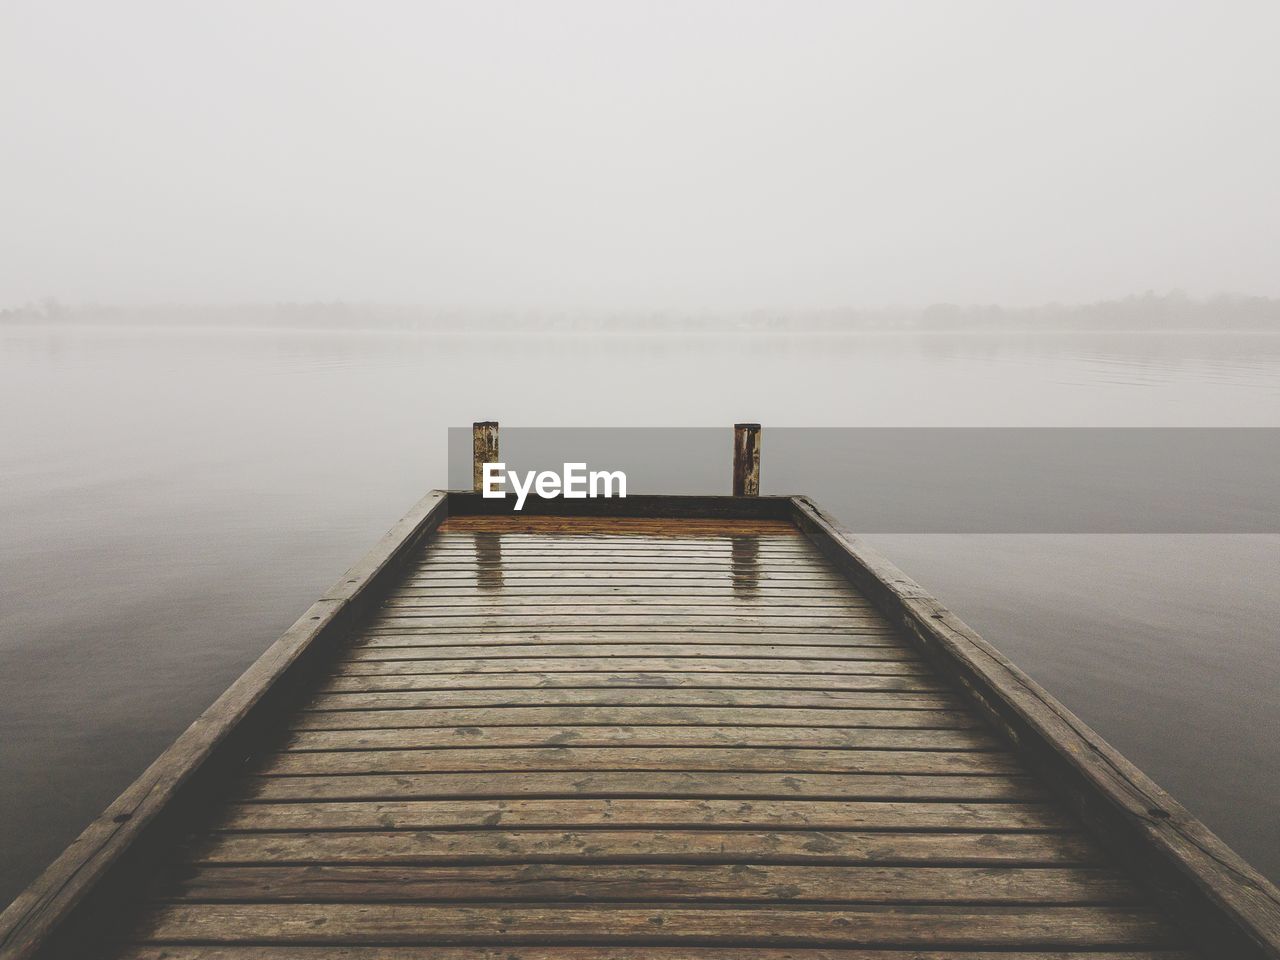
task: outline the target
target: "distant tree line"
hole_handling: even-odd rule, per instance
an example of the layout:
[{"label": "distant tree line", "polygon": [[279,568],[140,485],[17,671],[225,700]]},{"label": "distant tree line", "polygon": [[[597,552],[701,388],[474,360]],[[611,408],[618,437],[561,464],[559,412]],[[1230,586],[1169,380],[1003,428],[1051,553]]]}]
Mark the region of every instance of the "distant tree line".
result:
[{"label": "distant tree line", "polygon": [[199,306],[178,304],[133,306],[83,304],[70,307],[52,298],[0,311],[0,323],[21,324],[166,325],[317,329],[418,330],[430,332],[543,331],[626,333],[814,332],[831,333],[860,331],[1221,330],[1280,331],[1280,299],[1235,295],[1195,298],[1178,293],[1150,293],[1085,304],[1047,304],[1033,307],[939,304],[921,308],[848,309],[703,313],[616,311],[486,311],[340,302],[312,302]]}]

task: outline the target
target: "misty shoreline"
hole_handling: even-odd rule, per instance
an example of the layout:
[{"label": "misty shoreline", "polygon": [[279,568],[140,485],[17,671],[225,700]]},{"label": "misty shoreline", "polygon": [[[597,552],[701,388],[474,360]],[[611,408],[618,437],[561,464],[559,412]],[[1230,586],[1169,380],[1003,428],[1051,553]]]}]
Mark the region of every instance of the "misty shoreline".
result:
[{"label": "misty shoreline", "polygon": [[1033,307],[968,306],[941,303],[922,308],[853,309],[680,313],[656,311],[487,311],[337,302],[197,306],[181,304],[134,306],[112,305],[66,305],[52,299],[0,311],[0,325],[112,327],[147,327],[389,331],[471,334],[497,333],[686,334],[835,334],[861,332],[1223,332],[1280,332],[1280,299],[1224,295],[1199,299],[1178,294],[1144,295],[1077,305],[1052,304]]}]

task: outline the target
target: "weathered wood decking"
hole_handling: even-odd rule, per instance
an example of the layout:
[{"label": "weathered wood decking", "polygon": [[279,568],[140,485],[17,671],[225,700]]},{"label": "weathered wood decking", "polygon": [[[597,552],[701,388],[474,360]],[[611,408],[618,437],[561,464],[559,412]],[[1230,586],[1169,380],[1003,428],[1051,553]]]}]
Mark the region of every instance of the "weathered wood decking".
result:
[{"label": "weathered wood decking", "polygon": [[576,502],[577,516],[529,515],[570,509],[564,501],[532,502],[525,515],[485,515],[494,502],[444,493],[430,495],[345,581],[313,608],[0,918],[0,958],[59,956],[168,960],[500,960],[836,960],[1277,957],[1280,933],[1277,891],[1083,725],[893,567],[866,552],[805,499],[661,498]]}]

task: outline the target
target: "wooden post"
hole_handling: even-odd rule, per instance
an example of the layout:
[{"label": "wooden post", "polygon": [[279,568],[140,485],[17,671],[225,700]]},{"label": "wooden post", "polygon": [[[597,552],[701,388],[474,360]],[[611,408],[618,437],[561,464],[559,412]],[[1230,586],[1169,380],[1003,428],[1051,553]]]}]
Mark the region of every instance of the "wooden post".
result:
[{"label": "wooden post", "polygon": [[761,426],[757,423],[738,423],[734,428],[733,483],[732,491],[734,496],[759,496],[760,461],[760,436]]},{"label": "wooden post", "polygon": [[483,464],[488,463],[499,462],[498,421],[493,421],[473,422],[473,492],[481,492],[483,479]]}]

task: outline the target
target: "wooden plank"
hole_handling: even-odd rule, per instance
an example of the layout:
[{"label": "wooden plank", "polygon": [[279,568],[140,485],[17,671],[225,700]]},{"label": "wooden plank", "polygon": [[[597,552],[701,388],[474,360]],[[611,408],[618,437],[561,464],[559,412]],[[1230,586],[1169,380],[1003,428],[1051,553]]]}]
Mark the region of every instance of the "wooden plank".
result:
[{"label": "wooden plank", "polygon": [[292,730],[531,726],[558,727],[592,725],[619,726],[771,726],[813,728],[888,727],[934,729],[974,729],[983,725],[971,711],[871,709],[799,709],[712,707],[559,706],[555,705],[504,707],[314,711],[314,707],[296,715],[288,723]]},{"label": "wooden plank", "polygon": [[[810,596],[816,591],[865,607],[869,606],[848,583],[841,584],[828,565],[815,564],[807,568],[791,566],[766,569],[759,566],[731,563],[671,566],[664,562],[620,558],[607,562],[582,563],[567,557],[544,556],[541,562],[442,563],[429,568],[417,568],[397,590],[412,594],[459,588],[458,578],[471,577],[471,586],[492,594],[498,592],[494,588],[508,585],[507,574],[513,574],[510,586],[519,586],[522,579],[549,577],[561,571],[573,572],[589,580],[601,580],[605,586],[625,585],[628,576],[639,580],[658,579],[665,583],[690,581],[689,586],[718,588],[724,594],[734,589],[739,596],[748,587],[788,594],[800,593]],[[573,587],[573,583],[553,585],[548,593],[560,593],[554,586]]]},{"label": "wooden plank", "polygon": [[838,800],[1049,800],[1049,796],[1038,782],[1025,777],[995,776],[897,776],[848,774],[681,772],[520,772],[467,774],[413,774],[337,776],[258,776],[246,778],[238,799],[247,802],[440,799],[593,797],[723,798]]},{"label": "wooden plank", "polygon": [[811,541],[797,531],[795,535],[783,537],[732,536],[728,537],[686,537],[629,535],[625,534],[578,536],[567,534],[543,537],[497,534],[470,536],[461,539],[444,537],[435,540],[419,555],[420,559],[438,555],[480,556],[557,554],[613,554],[655,556],[708,556],[731,557],[746,561],[761,557],[778,557],[821,558],[822,554]]},{"label": "wooden plank", "polygon": [[520,622],[524,618],[547,618],[547,622],[576,626],[581,630],[589,630],[594,625],[614,626],[625,617],[645,617],[641,626],[665,625],[679,627],[668,618],[690,618],[689,626],[698,626],[701,617],[710,617],[715,622],[732,626],[739,622],[746,627],[780,620],[780,626],[811,625],[816,619],[833,622],[832,632],[853,635],[893,636],[893,631],[880,617],[816,604],[787,605],[773,604],[618,604],[611,603],[563,604],[488,603],[456,607],[446,604],[386,604],[379,608],[379,621],[415,621],[411,626],[449,626],[476,616],[492,623]]},{"label": "wooden plank", "polygon": [[568,673],[583,672],[616,674],[677,672],[690,673],[719,673],[817,674],[834,683],[833,678],[854,675],[905,676],[928,676],[930,669],[918,662],[888,661],[865,661],[819,662],[806,659],[750,658],[726,658],[704,659],[696,656],[632,657],[619,656],[603,658],[529,658],[493,660],[473,659],[436,660],[421,663],[344,660],[335,664],[334,676],[446,674]]},{"label": "wooden plank", "polygon": [[[655,625],[666,625],[670,634],[687,632],[680,624],[665,623],[661,618],[676,616],[710,617],[725,620],[741,617],[762,617],[772,619],[828,617],[839,619],[840,625],[829,631],[833,635],[864,633],[892,636],[894,632],[879,615],[831,605],[799,603],[786,606],[736,601],[686,604],[675,598],[669,597],[659,603],[616,603],[607,601],[598,603],[524,603],[519,599],[499,602],[488,600],[472,604],[432,603],[389,603],[380,607],[379,614],[384,617],[417,619],[429,626],[432,621],[448,622],[444,618],[476,616],[498,619],[529,615],[552,618],[557,622],[570,621],[577,617],[588,618],[577,628],[582,632],[592,632],[596,625],[613,626],[606,618],[621,616],[642,616],[649,619],[638,632],[649,630]],[[536,625],[527,632],[538,632]],[[755,632],[749,625],[745,633]]]},{"label": "wooden plank", "polygon": [[[724,497],[667,497],[668,504],[685,509],[659,515],[648,512],[641,499],[653,501],[652,497],[628,497],[632,503],[599,501],[589,505],[602,510],[597,517],[570,516],[560,511],[565,502],[529,497],[526,502],[527,509],[517,516],[508,505],[482,499],[469,501],[454,491],[449,491],[454,507],[450,521],[441,531],[442,535],[521,537],[597,537],[614,541],[632,537],[678,541],[753,539],[804,542],[794,524],[787,517],[788,497],[770,497],[771,503],[760,507],[774,516],[748,516],[736,505],[726,505]],[[494,521],[493,527],[483,527],[485,517]],[[541,520],[542,527],[533,526]]]},{"label": "wooden plank", "polygon": [[[451,642],[470,648],[494,644],[525,645],[542,642],[587,644],[639,642],[650,644],[765,644],[774,643],[839,648],[873,645],[917,650],[884,624],[873,619],[835,614],[830,621],[822,613],[791,616],[758,615],[725,609],[703,608],[709,617],[674,616],[659,609],[630,608],[624,616],[617,611],[561,612],[550,606],[524,612],[455,608],[443,611],[398,608],[381,610],[352,645],[357,647],[387,645],[397,638],[421,637],[428,644],[439,645]],[[679,618],[697,621],[682,629]],[[453,641],[439,638],[442,632],[453,633]],[[474,617],[483,621],[478,625],[468,622]]]},{"label": "wooden plank", "polygon": [[412,571],[416,578],[427,578],[441,573],[460,572],[472,574],[490,567],[507,572],[537,573],[543,570],[571,570],[584,573],[595,572],[675,573],[685,571],[706,576],[750,575],[762,579],[783,574],[826,577],[830,575],[829,567],[819,560],[805,557],[784,558],[780,557],[757,558],[747,563],[727,557],[670,556],[659,558],[602,557],[596,560],[539,555],[517,558],[504,556],[491,559],[428,557],[415,564]]},{"label": "wooden plank", "polygon": [[[491,586],[456,581],[442,582],[421,581],[389,591],[388,598],[457,599],[487,601],[495,597],[519,598],[537,602],[544,598],[549,602],[572,597],[606,597],[624,600],[664,600],[669,597],[677,597],[686,602],[738,602],[744,595],[744,590],[731,579],[716,582],[682,585],[622,585],[612,582],[586,586],[571,582],[561,582],[553,586],[530,587],[521,582],[506,583],[496,592]],[[766,601],[774,599],[794,602],[836,600],[870,611],[876,608],[858,594],[835,583],[821,584],[788,581],[784,583],[759,583],[751,587],[748,597],[753,600]]]},{"label": "wooden plank", "polygon": [[771,519],[743,518],[726,522],[724,518],[688,517],[691,525],[716,526],[724,532],[719,536],[699,534],[682,537],[678,535],[679,526],[668,517],[618,516],[596,520],[574,517],[572,523],[556,522],[546,515],[533,518],[535,523],[545,523],[550,529],[542,530],[523,528],[526,515],[509,512],[506,518],[468,515],[466,510],[455,510],[448,524],[441,529],[438,540],[448,543],[465,543],[480,539],[497,539],[525,542],[580,540],[617,542],[630,537],[615,531],[631,529],[634,525],[659,525],[662,531],[661,541],[692,542],[744,539],[783,543],[793,542],[805,547],[809,546],[789,518],[784,517],[787,497],[776,497],[779,516]]},{"label": "wooden plank", "polygon": [[612,625],[611,621],[602,619],[586,625],[572,618],[535,625],[512,623],[496,623],[461,631],[453,624],[438,625],[421,620],[408,620],[392,625],[373,625],[363,634],[372,637],[404,635],[427,637],[449,636],[460,637],[483,635],[487,636],[526,637],[533,633],[550,636],[581,635],[585,629],[593,636],[617,635],[623,638],[638,638],[645,634],[659,635],[655,639],[670,638],[674,632],[691,638],[712,637],[720,642],[725,642],[725,635],[735,636],[746,642],[752,634],[758,639],[778,638],[799,641],[803,638],[827,638],[836,632],[852,638],[860,635],[881,636],[877,631],[864,634],[854,629],[807,626],[803,621],[779,619],[768,625],[752,625],[729,619],[722,622],[681,627],[669,624]]},{"label": "wooden plank", "polygon": [[529,553],[556,552],[664,554],[734,555],[771,554],[791,556],[822,557],[820,550],[796,528],[792,527],[793,533],[784,536],[762,535],[735,535],[719,536],[696,533],[686,538],[665,533],[651,535],[629,531],[605,534],[578,534],[566,532],[543,535],[511,533],[487,533],[458,535],[440,533],[419,553],[419,557],[455,553],[467,555],[507,551]]},{"label": "wooden plank", "polygon": [[1070,808],[1132,865],[1164,908],[1177,917],[1197,943],[1218,955],[1245,958],[1280,958],[1280,891],[1107,742],[904,573],[851,536],[838,523],[805,498],[793,498],[795,521],[859,588],[946,670],[951,678],[1013,742],[1019,743],[1037,772],[1046,777]]},{"label": "wooden plank", "polygon": [[1000,774],[1021,774],[1020,762],[1008,754],[968,751],[821,750],[784,748],[604,747],[563,746],[547,748],[473,748],[466,750],[400,750],[269,753],[259,759],[255,771],[265,774],[320,775],[437,773],[452,772],[571,770],[585,771],[620,770],[760,772],[834,772],[877,774]]},{"label": "wooden plank", "polygon": [[664,596],[642,597],[595,598],[591,603],[578,598],[509,598],[501,593],[483,593],[471,598],[390,597],[382,605],[383,610],[408,610],[424,614],[475,611],[489,613],[549,610],[558,614],[616,612],[638,612],[650,614],[746,612],[780,615],[804,613],[840,614],[847,617],[884,624],[884,618],[867,606],[841,600],[822,600],[807,598],[786,601],[750,599],[729,595],[716,598],[686,598],[668,593]]},{"label": "wooden plank", "polygon": [[394,801],[230,804],[215,823],[218,829],[230,831],[280,830],[437,829],[487,827],[585,829],[597,827],[687,829],[712,828],[887,830],[1063,831],[1071,828],[1071,821],[1049,804],[1013,802],[920,802],[773,800],[632,798],[608,799],[572,798],[543,799]]},{"label": "wooden plank", "polygon": [[678,549],[666,548],[657,541],[637,541],[607,544],[596,547],[571,547],[564,544],[539,548],[522,548],[504,545],[501,541],[491,540],[477,543],[466,549],[435,548],[420,552],[414,560],[414,568],[419,570],[449,564],[472,565],[496,564],[539,565],[550,563],[589,564],[637,566],[678,564],[685,565],[705,565],[721,569],[743,568],[792,567],[820,570],[825,569],[827,563],[821,552],[803,539],[794,543],[806,545],[804,549],[772,549],[751,541],[735,541],[700,549],[684,548]]},{"label": "wooden plank", "polygon": [[478,586],[465,595],[438,595],[431,589],[398,590],[388,594],[384,606],[430,609],[454,607],[489,609],[495,607],[586,607],[593,609],[600,607],[641,608],[645,611],[665,607],[698,607],[744,609],[754,611],[764,608],[776,608],[785,611],[798,608],[827,609],[884,622],[882,614],[865,600],[835,591],[792,591],[783,595],[763,596],[757,591],[734,590],[730,580],[717,594],[706,596],[682,594],[672,590],[653,591],[647,594],[607,593],[594,590],[587,596],[561,595],[550,589],[522,595],[502,590],[482,589]]},{"label": "wooden plank", "polygon": [[746,538],[742,536],[720,540],[696,540],[685,543],[671,539],[649,540],[638,538],[619,539],[577,540],[562,536],[533,540],[500,536],[485,536],[479,539],[453,540],[446,538],[434,539],[422,553],[421,557],[488,557],[498,553],[505,557],[579,557],[602,558],[627,557],[721,557],[743,559],[770,557],[822,559],[822,553],[804,538],[772,539]]},{"label": "wooden plank", "polygon": [[582,548],[723,550],[735,546],[740,548],[788,550],[811,552],[814,546],[791,524],[769,528],[769,532],[748,529],[741,533],[735,532],[736,525],[723,526],[721,534],[691,518],[687,533],[679,533],[669,525],[659,527],[621,523],[604,531],[586,529],[579,531],[566,527],[556,532],[544,533],[494,530],[470,533],[455,533],[444,530],[430,548],[454,549],[483,548],[493,546],[562,549]]},{"label": "wooden plank", "polygon": [[795,546],[775,547],[754,542],[730,541],[702,546],[673,546],[659,542],[632,539],[629,543],[607,543],[597,546],[550,543],[538,546],[514,544],[500,540],[489,540],[464,546],[451,547],[434,545],[420,555],[418,562],[507,563],[543,562],[553,560],[574,564],[585,562],[611,563],[619,561],[662,564],[673,561],[709,562],[747,568],[761,563],[780,562],[822,566],[825,558],[808,541],[797,541]]},{"label": "wooden plank", "polygon": [[603,924],[600,910],[579,906],[367,904],[180,904],[161,905],[145,913],[134,935],[140,941],[219,943],[342,943],[417,944],[513,942],[677,943],[682,940],[707,945],[799,945],[971,947],[1050,948],[1153,946],[1171,942],[1171,930],[1158,916],[1144,910],[1110,907],[872,907],[809,909],[752,906],[748,909],[676,907],[614,907]]},{"label": "wooden plank", "polygon": [[588,901],[595,903],[654,901],[670,903],[728,902],[866,904],[1135,904],[1141,900],[1133,886],[1108,868],[859,867],[839,866],[752,865],[749,870],[737,865],[652,864],[525,864],[516,869],[503,865],[408,866],[356,865],[184,866],[158,878],[153,890],[154,899],[169,901],[288,903],[420,902],[483,901],[487,902]]},{"label": "wooden plank", "polygon": [[[662,707],[666,708],[733,707],[748,709],[770,708],[776,713],[794,710],[827,710],[957,711],[965,708],[953,694],[865,691],[663,688],[537,688],[521,690],[498,689],[368,692],[340,690],[317,694],[306,706],[307,711],[387,710],[446,710],[481,706],[493,711],[508,709],[536,709],[560,706],[595,707]],[[774,722],[787,723],[784,717]]]},{"label": "wooden plank", "polygon": [[362,643],[346,649],[346,659],[352,662],[427,660],[502,660],[536,658],[588,659],[685,656],[692,654],[700,658],[754,658],[792,660],[803,657],[813,662],[884,661],[920,662],[920,653],[908,647],[888,644],[854,645],[702,644],[693,649],[684,643],[615,644],[604,642],[589,644],[535,643],[472,645],[417,644],[404,642],[398,638],[379,638],[377,642]]},{"label": "wooden plank", "polygon": [[[640,614],[559,615],[538,613],[420,617],[397,612],[384,611],[371,622],[372,628],[379,631],[397,628],[407,628],[411,630],[472,630],[481,631],[497,627],[518,627],[524,629],[562,625],[578,630],[591,628],[596,625],[619,627],[690,626],[726,627],[733,629],[786,630],[807,629],[840,630],[855,634],[859,628],[856,622],[838,615],[778,616],[763,614],[686,615]],[[866,627],[873,635],[884,635],[881,625],[873,624]]]},{"label": "wooden plank", "polygon": [[[722,532],[717,535],[701,533],[683,537],[677,535],[681,525],[668,516],[634,514],[591,518],[581,516],[529,515],[508,512],[506,516],[480,515],[465,509],[455,509],[448,522],[440,528],[437,539],[442,542],[472,542],[478,539],[497,539],[527,542],[574,540],[617,542],[632,538],[626,531],[636,526],[655,526],[661,530],[661,542],[714,542],[741,539],[766,542],[797,543],[803,547],[810,546],[787,515],[789,496],[772,497],[777,506],[774,517],[766,518],[741,516],[736,518],[686,516],[680,519],[689,523],[689,528],[715,527]],[[533,529],[540,524],[547,529]]]},{"label": "wooden plank", "polygon": [[[562,597],[546,596],[537,600],[526,596],[510,596],[477,578],[477,595],[466,602],[453,602],[463,598],[450,597],[438,599],[420,596],[388,598],[382,609],[389,613],[400,611],[421,615],[444,614],[547,613],[597,615],[607,613],[655,616],[680,614],[698,616],[735,614],[765,616],[830,616],[884,623],[883,617],[871,608],[839,599],[821,601],[812,595],[795,598],[765,600],[756,596],[743,581],[737,581],[737,590],[729,591],[735,584],[726,578],[721,580],[723,593],[717,597],[683,597],[677,588],[664,591],[662,596],[639,597],[617,596]],[[556,571],[567,572],[562,566]]]},{"label": "wooden plank", "polygon": [[178,853],[181,862],[230,864],[285,863],[439,864],[444,863],[496,864],[606,862],[623,863],[805,864],[810,865],[1057,866],[1101,864],[1100,848],[1079,833],[854,831],[742,829],[726,830],[712,827],[693,830],[619,830],[599,827],[588,831],[495,829],[404,831],[206,833],[190,837]]},{"label": "wooden plank", "polygon": [[282,742],[282,750],[297,751],[417,749],[470,749],[474,747],[634,746],[639,747],[785,747],[815,749],[970,750],[985,751],[997,749],[1001,743],[988,732],[964,729],[816,728],[809,729],[778,726],[563,726],[430,727],[426,728],[303,730],[290,733]]},{"label": "wooden plank", "polygon": [[652,630],[639,632],[623,631],[585,631],[571,629],[548,634],[544,631],[492,634],[486,632],[455,632],[452,636],[436,632],[418,633],[410,630],[382,631],[366,630],[351,641],[351,648],[412,645],[433,646],[459,645],[468,651],[493,646],[535,644],[539,642],[601,644],[639,644],[674,643],[699,651],[705,645],[728,644],[778,646],[816,646],[840,648],[878,646],[912,649],[896,632],[876,633],[782,633],[774,635],[766,632],[744,633],[739,632],[693,633]]},{"label": "wooden plank", "polygon": [[[676,574],[649,568],[635,573],[636,582],[628,584],[626,576],[618,576],[616,571],[610,571],[608,576],[597,573],[582,573],[585,579],[596,582],[588,587],[593,593],[597,590],[629,591],[641,595],[669,588],[685,592],[710,591],[720,595],[739,594],[748,587],[758,596],[802,596],[823,595],[871,605],[848,581],[832,575],[830,570],[825,574],[806,578],[788,577],[766,578],[754,575],[748,567],[720,577],[712,577],[696,571]],[[465,591],[494,594],[496,582],[503,591],[528,591],[527,580],[546,575],[544,571],[521,571],[523,578],[509,580],[498,576],[499,571],[486,570],[483,583],[477,577],[469,583],[455,576],[445,577],[416,576],[397,585],[396,594],[432,594]],[[536,593],[557,596],[583,589],[583,584],[554,580],[541,588]],[[647,579],[660,581],[657,585],[643,583]]]},{"label": "wooden plank", "polygon": [[[731,577],[731,571],[699,570],[695,569],[667,570],[647,566],[634,568],[613,567],[588,570],[567,570],[551,568],[502,569],[500,579],[503,585],[507,583],[554,586],[566,580],[573,581],[575,585],[586,585],[598,582],[617,585],[658,586],[669,584],[709,585],[723,589],[727,581],[747,584],[766,583],[777,586],[808,585],[828,590],[843,583],[840,578],[828,571],[776,570],[764,575]],[[470,584],[483,583],[479,568],[420,571],[415,572],[402,582],[407,587],[446,585],[452,581]],[[494,581],[499,579],[497,570],[491,572]]]},{"label": "wooden plank", "polygon": [[887,659],[865,660],[817,661],[799,658],[755,657],[727,657],[705,658],[693,654],[664,656],[552,657],[458,658],[423,661],[387,661],[359,658],[354,655],[335,662],[333,676],[445,674],[573,673],[582,672],[615,674],[640,673],[763,673],[772,675],[821,674],[832,678],[849,675],[910,676],[930,676],[932,670],[922,662]]},{"label": "wooden plank", "polygon": [[[783,544],[795,544],[800,550],[812,548],[789,519],[777,519],[758,522],[748,519],[726,523],[722,519],[687,518],[692,526],[715,525],[724,532],[720,536],[700,533],[682,537],[675,533],[669,518],[643,517],[614,517],[605,522],[562,524],[552,530],[539,531],[518,528],[523,518],[511,512],[507,519],[489,529],[464,530],[459,527],[444,526],[435,542],[450,544],[465,544],[480,541],[500,540],[504,542],[531,543],[576,541],[625,543],[632,540],[696,544],[741,541]],[[648,538],[615,532],[631,530],[635,524],[650,525],[661,525],[661,535]],[[473,520],[462,511],[455,511],[451,521],[468,525]],[[784,512],[787,498],[777,497]]]},{"label": "wooden plank", "polygon": [[109,891],[121,882],[112,871],[146,841],[169,828],[163,815],[173,818],[180,806],[201,800],[200,774],[216,777],[219,765],[244,752],[243,738],[252,734],[273,708],[272,699],[288,693],[288,687],[364,608],[369,594],[443,518],[446,500],[442,492],[434,491],[421,500],[324,598],[313,605],[76,839],[0,916],[0,955],[6,960],[23,960],[34,955],[56,931],[72,921],[91,892]]},{"label": "wooden plank", "polygon": [[[449,490],[450,517],[459,521],[461,526],[450,528],[457,532],[470,523],[470,518],[493,518],[508,529],[526,520],[547,518],[546,528],[532,532],[579,532],[587,530],[626,530],[632,525],[647,525],[661,532],[689,535],[689,531],[703,527],[727,532],[796,533],[790,521],[788,497],[771,495],[747,499],[713,495],[631,494],[625,498],[598,498],[576,499],[528,497],[521,512],[513,512],[511,498],[488,499],[467,490]],[[474,532],[475,526],[465,532]]]},{"label": "wooden plank", "polygon": [[319,688],[321,692],[384,691],[512,690],[520,689],[545,691],[549,698],[559,689],[639,689],[663,691],[685,689],[736,691],[806,691],[835,693],[871,691],[942,692],[949,688],[934,676],[921,673],[903,676],[857,674],[769,674],[738,672],[698,672],[646,671],[622,673],[602,672],[563,672],[530,670],[503,673],[348,676],[334,675]]},{"label": "wooden plank", "polygon": [[[314,946],[289,946],[290,960],[1013,960],[1008,953],[949,949],[943,952],[912,950],[908,958],[899,949],[761,948],[578,946],[541,947],[536,945],[468,946],[417,945],[408,947]],[[118,960],[281,960],[274,946],[173,945],[151,946],[127,945],[112,955]],[[1127,950],[1119,951],[1090,951],[1086,954],[1019,950],[1016,960],[1192,960],[1190,954],[1171,950]]]},{"label": "wooden plank", "polygon": [[825,631],[819,630],[780,630],[773,634],[769,631],[750,628],[745,630],[713,629],[684,630],[668,627],[601,629],[565,623],[546,629],[541,627],[493,632],[489,630],[454,630],[452,637],[434,629],[418,629],[422,624],[386,629],[369,626],[350,640],[350,647],[415,644],[434,646],[457,644],[469,650],[496,645],[518,645],[542,643],[569,644],[669,643],[692,647],[709,644],[820,646],[840,648],[878,646],[917,650],[894,631],[865,629]]},{"label": "wooden plank", "polygon": [[[800,533],[791,521],[780,516],[785,512],[786,498],[768,498],[773,504],[759,503],[764,510],[773,509],[778,517],[748,516],[744,508],[725,506],[724,498],[702,497],[665,498],[665,505],[671,512],[666,516],[623,515],[620,510],[626,503],[610,504],[616,512],[611,515],[570,517],[529,513],[515,515],[508,511],[496,516],[487,516],[475,507],[489,507],[494,504],[453,496],[458,508],[441,527],[441,535],[486,533],[585,536],[591,534],[612,538],[633,535],[689,540],[704,537],[763,537],[797,539]],[[658,505],[652,497],[631,497],[631,505],[641,512]],[[676,517],[673,512],[682,507],[681,516]],[[731,511],[735,516],[723,516]]]},{"label": "wooden plank", "polygon": [[464,614],[422,616],[408,611],[383,609],[370,624],[376,630],[399,627],[456,630],[484,630],[492,627],[517,626],[526,629],[542,626],[566,625],[576,629],[590,629],[597,625],[609,627],[680,627],[717,626],[735,629],[820,629],[856,633],[862,628],[875,635],[885,635],[883,624],[840,615],[816,613],[791,615],[760,612],[738,612],[691,614],[671,614],[632,612],[613,612],[562,614],[548,612],[498,613],[469,612]]},{"label": "wooden plank", "polygon": [[797,561],[818,566],[825,562],[824,554],[806,539],[795,539],[782,543],[742,538],[713,541],[703,540],[683,544],[667,539],[618,538],[597,540],[593,543],[558,539],[535,543],[488,536],[483,540],[449,546],[434,540],[416,559],[417,564],[442,561],[472,563],[542,561],[556,559],[572,562],[579,560],[610,562],[620,559],[642,563],[676,561],[711,561],[748,567],[759,562],[778,561]]}]

